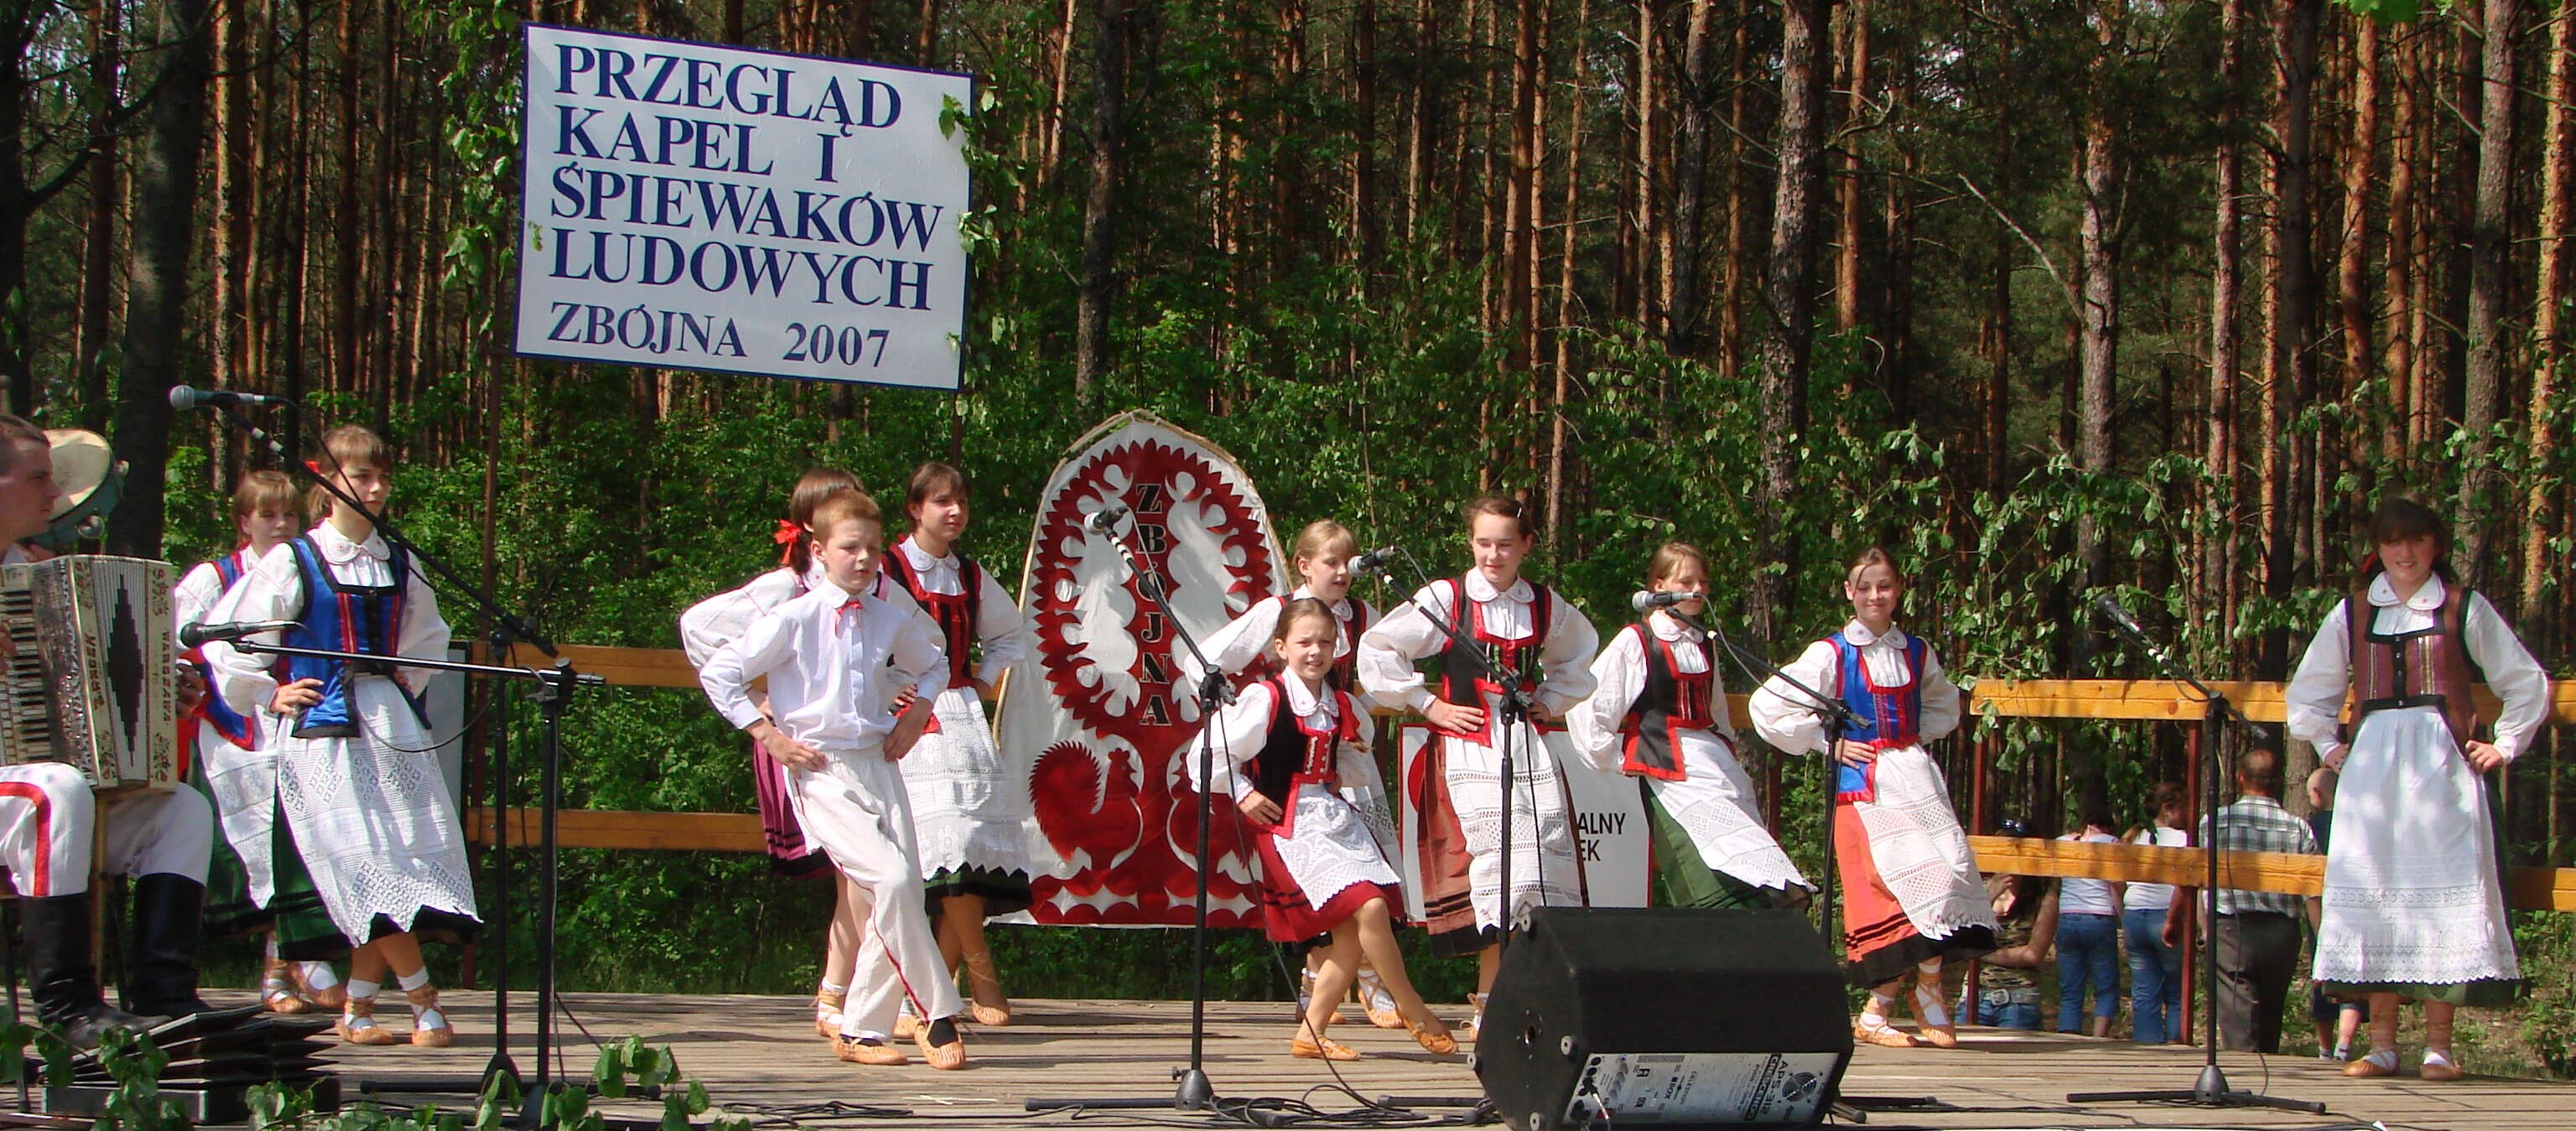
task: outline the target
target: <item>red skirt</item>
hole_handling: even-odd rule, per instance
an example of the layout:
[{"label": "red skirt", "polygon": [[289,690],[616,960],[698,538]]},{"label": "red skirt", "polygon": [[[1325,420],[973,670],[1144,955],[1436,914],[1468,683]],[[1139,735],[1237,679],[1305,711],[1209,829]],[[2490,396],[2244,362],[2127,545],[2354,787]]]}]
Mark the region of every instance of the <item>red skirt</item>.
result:
[{"label": "red skirt", "polygon": [[756,803],[772,874],[785,878],[816,878],[836,874],[831,858],[804,837],[793,808],[786,768],[765,753],[757,742],[750,742]]},{"label": "red skirt", "polygon": [[1372,898],[1384,899],[1391,911],[1402,906],[1400,891],[1372,882],[1357,882],[1332,895],[1321,908],[1313,906],[1304,892],[1299,889],[1275,847],[1275,837],[1265,830],[1253,829],[1252,836],[1261,865],[1259,897],[1264,914],[1266,937],[1273,942],[1294,943],[1317,939],[1351,917]]}]

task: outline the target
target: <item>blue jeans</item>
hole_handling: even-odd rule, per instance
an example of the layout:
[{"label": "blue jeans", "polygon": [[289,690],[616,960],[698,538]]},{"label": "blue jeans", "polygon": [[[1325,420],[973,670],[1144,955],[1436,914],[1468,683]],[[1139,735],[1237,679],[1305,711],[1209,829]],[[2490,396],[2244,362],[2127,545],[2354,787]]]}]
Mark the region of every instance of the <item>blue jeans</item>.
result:
[{"label": "blue jeans", "polygon": [[2117,922],[2107,914],[2061,914],[2056,932],[2060,998],[2058,1031],[2070,1033],[2082,1032],[2082,1000],[2089,983],[2094,995],[2094,1017],[2108,1019],[2117,1012],[2119,947]]},{"label": "blue jeans", "polygon": [[[1982,990],[1979,995],[1978,1023],[1992,1027],[2037,1032],[2041,1026],[2036,989],[2018,991]],[[1953,1008],[1954,1017],[1965,1017],[1965,1010],[1963,1002]]]},{"label": "blue jeans", "polygon": [[2134,1040],[2142,1044],[2161,1044],[2175,1035],[2174,1027],[2180,1024],[2181,958],[2179,950],[2164,943],[2167,910],[2159,909],[2124,911],[2123,924],[2129,949]]}]

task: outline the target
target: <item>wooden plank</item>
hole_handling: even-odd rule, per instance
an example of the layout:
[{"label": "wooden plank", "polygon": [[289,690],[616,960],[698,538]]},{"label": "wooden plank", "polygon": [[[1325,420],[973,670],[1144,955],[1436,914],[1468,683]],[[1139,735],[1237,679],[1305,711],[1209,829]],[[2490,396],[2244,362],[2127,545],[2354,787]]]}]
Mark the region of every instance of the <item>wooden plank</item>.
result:
[{"label": "wooden plank", "polygon": [[[2206,708],[2188,687],[2163,680],[1976,680],[1970,692],[1970,712],[2005,717],[2184,722],[2200,720]],[[2207,684],[2257,722],[2278,722],[2286,720],[2285,684],[2280,682],[2216,681]],[[2563,682],[2553,683],[2548,719],[2558,724],[2576,724],[2576,686]],[[2501,702],[2482,684],[2475,691],[2482,720],[2492,722],[2500,712]]]},{"label": "wooden plank", "polygon": [[[1969,695],[1971,712],[2002,717],[2181,722],[2198,720],[2204,709],[2187,688],[2164,680],[2009,680],[1975,680]],[[697,689],[697,675],[678,649],[564,645],[561,651],[582,671],[600,675],[615,686]],[[2282,682],[2220,681],[2209,684],[2257,721],[2280,722],[2286,717]],[[2576,684],[2559,683],[2552,686],[2551,722],[2576,725]],[[513,649],[510,663],[540,668],[551,663],[543,654],[524,644]],[[2483,686],[2478,689],[2482,717],[2492,721],[2500,704]],[[1748,718],[1745,695],[1728,696],[1737,719]],[[1375,713],[1389,717],[1397,712],[1379,709]]]},{"label": "wooden plank", "polygon": [[[1991,836],[1970,836],[1981,870],[1997,873],[2161,883],[2198,887],[2206,881],[2206,861],[2197,849]],[[2322,891],[2324,861],[2322,856],[2263,852],[2230,854],[2223,860],[2222,885],[2233,888],[2315,895]]]},{"label": "wooden plank", "polygon": [[[732,813],[587,810],[569,809],[558,812],[557,844],[564,848],[746,852],[765,852],[765,842],[757,815]],[[533,847],[539,839],[539,813],[533,809],[511,809],[510,845],[518,847]],[[495,843],[496,826],[489,807],[477,807],[465,812],[467,832],[473,842],[488,845]]]},{"label": "wooden plank", "polygon": [[[1005,968],[1004,977],[1016,994],[1011,1025],[969,1029],[967,1071],[943,1073],[921,1065],[863,1069],[840,1063],[813,1032],[807,996],[580,994],[578,1006],[588,1029],[606,1039],[631,1034],[672,1049],[691,1079],[703,1082],[716,1104],[808,1104],[828,1099],[885,1108],[883,1121],[819,1112],[800,1114],[811,1126],[936,1126],[947,1131],[1001,1131],[1144,1125],[1151,1113],[1027,1114],[1021,1107],[1030,1098],[1121,1096],[1169,1100],[1171,1066],[1187,1061],[1192,1043],[1188,1002],[1050,999],[1042,975]],[[1956,1052],[1858,1047],[1842,1086],[1849,1095],[1934,1097],[1948,1107],[1889,1113],[1878,1120],[1912,1127],[1953,1129],[2157,1127],[2299,1131],[2321,1124],[2316,1115],[2263,1109],[2068,1105],[2068,1091],[2189,1087],[2204,1055],[2196,1048],[1962,1027]],[[1205,1064],[1228,1096],[1302,1098],[1339,1113],[1353,1104],[1332,1086],[1344,1080],[1361,1096],[1478,1096],[1483,1091],[1464,1054],[1434,1058],[1401,1031],[1376,1030],[1353,1016],[1333,1036],[1364,1054],[1358,1061],[1328,1065],[1287,1055],[1293,1025],[1281,1003],[1213,1001],[1206,1004]],[[2353,1125],[2517,1131],[2566,1127],[2570,1089],[2565,1083],[2483,1076],[2451,1084],[2346,1080],[2339,1065],[2302,1057],[2221,1052],[2218,1063],[2232,1080],[2276,1095],[2325,1102]],[[333,1043],[319,1053],[339,1072],[397,1090],[407,1078],[472,1076],[491,1055],[492,994],[447,988],[441,1002],[460,1032],[453,1047],[384,1052]],[[591,1040],[564,1040],[562,1057],[575,1080],[587,1076],[598,1053]],[[633,1098],[598,1102],[615,1114],[657,1118],[658,1106]],[[1432,1002],[1434,1012],[1455,1027],[1468,1011],[1458,1002]],[[1167,1114],[1164,1125],[1218,1127],[1222,1121]],[[249,1004],[249,990],[211,991],[220,1004]],[[523,1027],[533,999],[518,992],[511,1007]]]}]

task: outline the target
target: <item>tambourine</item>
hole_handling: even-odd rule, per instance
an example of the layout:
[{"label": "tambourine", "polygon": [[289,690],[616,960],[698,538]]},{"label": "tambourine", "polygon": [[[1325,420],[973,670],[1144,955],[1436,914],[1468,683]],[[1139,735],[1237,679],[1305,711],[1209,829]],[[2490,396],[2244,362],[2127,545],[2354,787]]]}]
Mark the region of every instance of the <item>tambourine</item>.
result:
[{"label": "tambourine", "polygon": [[46,549],[60,551],[81,540],[97,538],[104,532],[106,517],[119,500],[126,468],[102,436],[83,430],[60,429],[47,431],[55,480],[61,494],[45,531],[30,540]]}]

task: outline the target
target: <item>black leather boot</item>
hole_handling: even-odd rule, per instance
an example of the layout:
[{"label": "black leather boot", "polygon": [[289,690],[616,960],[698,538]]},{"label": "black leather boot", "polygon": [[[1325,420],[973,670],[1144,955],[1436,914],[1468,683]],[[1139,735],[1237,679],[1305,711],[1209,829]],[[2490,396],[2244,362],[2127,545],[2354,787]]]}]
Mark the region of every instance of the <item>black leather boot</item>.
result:
[{"label": "black leather boot", "polygon": [[198,995],[197,953],[202,929],[204,885],[183,876],[165,873],[144,875],[133,882],[133,920],[132,971],[122,988],[125,1008],[138,1015],[183,1016],[207,1011],[210,1007]]},{"label": "black leather boot", "polygon": [[97,1047],[100,1037],[112,1029],[145,1030],[159,1021],[114,1009],[103,1002],[91,953],[91,897],[90,893],[20,900],[31,989],[39,1022],[60,1032],[75,1051]]}]

